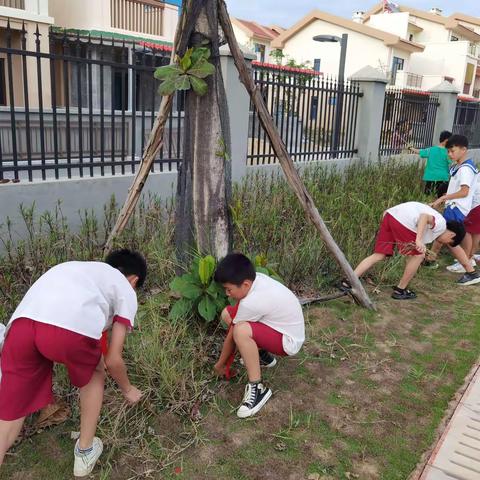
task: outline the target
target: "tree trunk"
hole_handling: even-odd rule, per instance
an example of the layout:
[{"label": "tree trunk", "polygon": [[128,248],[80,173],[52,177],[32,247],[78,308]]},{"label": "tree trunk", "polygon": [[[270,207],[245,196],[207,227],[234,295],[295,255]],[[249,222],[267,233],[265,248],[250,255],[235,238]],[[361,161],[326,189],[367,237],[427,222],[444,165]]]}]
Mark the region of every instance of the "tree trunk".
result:
[{"label": "tree trunk", "polygon": [[268,111],[260,91],[254,84],[251,73],[248,69],[241,51],[236,40],[224,0],[218,0],[218,8],[219,20],[228,43],[242,82],[249,94],[258,112],[259,118],[265,130],[285,175],[287,181],[294,191],[305,212],[315,226],[324,242],[353,287],[351,292],[363,306],[370,309],[375,309],[361,283],[348,262],[345,256],[334,240],[319,213],[312,198],[298,174],[274,123]]},{"label": "tree trunk", "polygon": [[227,104],[220,63],[218,14],[216,0],[205,0],[191,37],[190,46],[207,46],[211,51],[210,61],[215,65],[216,71],[214,75],[207,77],[208,91],[204,96],[197,96],[192,89],[186,92],[184,128],[184,151],[177,189],[176,234],[177,259],[182,263],[188,262],[192,248],[201,254],[212,254],[218,258],[225,256],[231,248],[231,225],[228,207],[231,190],[231,167],[228,160],[230,148],[230,139]]},{"label": "tree trunk", "polygon": [[[139,199],[154,160],[163,144],[163,139],[165,126],[170,114],[173,98],[176,93],[163,97],[158,114],[142,156],[142,161],[131,186],[128,192],[127,197],[113,228],[104,247],[106,253],[111,247],[114,239],[122,233],[130,218],[134,211]],[[177,28],[174,43],[174,48],[171,54],[170,64],[174,63],[176,54],[183,56],[195,23],[200,11],[201,4],[203,0],[186,0],[182,12]]]}]

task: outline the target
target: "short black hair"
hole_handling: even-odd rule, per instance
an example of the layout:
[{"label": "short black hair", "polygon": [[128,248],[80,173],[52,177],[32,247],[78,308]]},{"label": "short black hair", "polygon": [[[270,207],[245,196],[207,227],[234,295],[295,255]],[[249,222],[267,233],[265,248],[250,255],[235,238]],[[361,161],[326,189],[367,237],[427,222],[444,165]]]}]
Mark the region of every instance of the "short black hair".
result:
[{"label": "short black hair", "polygon": [[442,131],[440,134],[439,140],[440,142],[441,143],[448,139],[452,136],[452,132],[445,130],[446,131]]},{"label": "short black hair", "polygon": [[133,275],[138,276],[137,288],[142,287],[145,281],[147,273],[147,264],[145,258],[139,252],[126,249],[118,249],[120,250],[115,250],[109,253],[104,262],[117,269],[126,276]]},{"label": "short black hair", "polygon": [[214,275],[215,281],[222,284],[229,283],[239,286],[246,280],[254,281],[256,277],[256,272],[254,266],[248,257],[240,253],[230,253],[219,262]]},{"label": "short black hair", "polygon": [[447,142],[446,147],[448,149],[455,147],[455,146],[460,147],[468,148],[469,144],[468,139],[466,136],[458,134],[454,134],[449,138]]},{"label": "short black hair", "polygon": [[449,230],[456,234],[455,235],[452,245],[454,247],[460,244],[464,238],[466,234],[466,231],[463,223],[462,222],[452,221],[447,221],[446,223],[448,231]]}]

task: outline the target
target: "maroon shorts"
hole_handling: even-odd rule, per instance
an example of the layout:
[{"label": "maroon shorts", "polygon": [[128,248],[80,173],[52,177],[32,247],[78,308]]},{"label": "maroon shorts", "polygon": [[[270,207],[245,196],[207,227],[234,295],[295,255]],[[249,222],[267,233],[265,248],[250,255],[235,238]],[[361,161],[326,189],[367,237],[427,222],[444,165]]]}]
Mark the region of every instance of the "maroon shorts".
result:
[{"label": "maroon shorts", "polygon": [[464,224],[466,232],[473,235],[480,234],[480,205],[471,210],[464,220]]},{"label": "maroon shorts", "polygon": [[415,249],[416,233],[410,230],[396,220],[393,216],[388,213],[386,213],[383,219],[378,232],[375,245],[374,252],[390,256],[394,254],[395,245],[401,255],[423,255]]},{"label": "maroon shorts", "polygon": [[[283,334],[277,331],[271,327],[261,322],[247,322],[250,326],[252,330],[252,337],[259,349],[265,350],[275,355],[282,356],[287,356],[283,348]],[[226,308],[230,316],[233,320],[237,314],[239,303],[234,306],[227,306]]]},{"label": "maroon shorts", "polygon": [[54,363],[60,363],[66,366],[72,384],[77,387],[82,387],[88,384],[101,358],[100,341],[85,336],[59,327],[34,321],[27,318],[19,318],[14,321],[7,334],[1,356],[1,364],[2,376],[0,384],[0,420],[15,420],[41,409],[54,401],[52,390],[52,372]]}]

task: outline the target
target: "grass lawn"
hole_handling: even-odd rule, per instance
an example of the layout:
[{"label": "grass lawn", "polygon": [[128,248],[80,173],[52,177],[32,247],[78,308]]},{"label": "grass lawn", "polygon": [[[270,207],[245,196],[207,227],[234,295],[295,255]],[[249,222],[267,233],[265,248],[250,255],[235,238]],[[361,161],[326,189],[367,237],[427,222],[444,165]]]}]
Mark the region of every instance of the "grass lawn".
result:
[{"label": "grass lawn", "polygon": [[[418,300],[402,302],[391,300],[389,286],[368,287],[379,309],[373,314],[354,305],[347,299],[311,307],[306,312],[308,339],[299,356],[281,360],[276,367],[265,372],[265,379],[274,391],[274,396],[258,416],[247,420],[239,420],[234,412],[242,397],[245,379],[243,375],[229,383],[210,380],[209,371],[213,355],[211,339],[203,342],[207,346],[199,348],[199,373],[192,373],[199,388],[193,408],[197,420],[193,422],[188,414],[178,414],[172,401],[167,410],[157,412],[140,405],[128,412],[110,393],[102,418],[102,429],[107,422],[117,423],[116,437],[103,437],[107,448],[92,479],[138,479],[142,478],[235,480],[268,479],[310,480],[345,479],[387,480],[406,479],[415,467],[423,452],[429,449],[448,404],[480,354],[480,317],[477,304],[478,286],[458,287],[452,283],[457,277],[445,272],[441,271],[424,271],[411,285],[419,294]],[[71,478],[73,442],[68,434],[79,427],[71,422],[36,435],[25,441],[8,456],[0,478],[13,480],[62,479]],[[167,322],[148,303],[139,322]],[[182,392],[171,392],[172,398],[178,398]],[[135,430],[137,436],[127,435],[129,429]],[[201,419],[196,413],[196,407],[200,407]],[[180,351],[175,362],[182,362]],[[119,441],[123,434],[129,441]]]}]

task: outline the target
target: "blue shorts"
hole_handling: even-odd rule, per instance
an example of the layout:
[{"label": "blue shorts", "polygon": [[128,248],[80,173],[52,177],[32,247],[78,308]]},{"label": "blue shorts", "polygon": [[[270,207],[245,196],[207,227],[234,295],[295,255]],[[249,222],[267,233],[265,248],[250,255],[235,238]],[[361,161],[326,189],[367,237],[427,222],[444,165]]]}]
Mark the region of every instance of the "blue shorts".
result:
[{"label": "blue shorts", "polygon": [[460,210],[458,207],[456,207],[446,206],[443,213],[443,216],[447,222],[450,221],[454,221],[462,223],[464,222],[465,216]]}]

